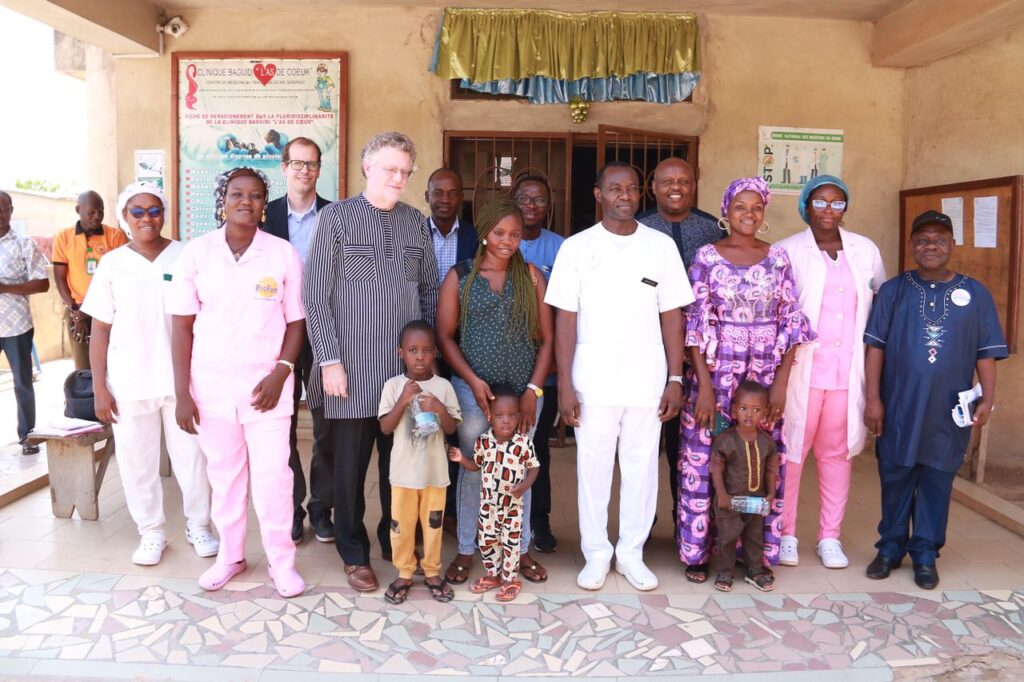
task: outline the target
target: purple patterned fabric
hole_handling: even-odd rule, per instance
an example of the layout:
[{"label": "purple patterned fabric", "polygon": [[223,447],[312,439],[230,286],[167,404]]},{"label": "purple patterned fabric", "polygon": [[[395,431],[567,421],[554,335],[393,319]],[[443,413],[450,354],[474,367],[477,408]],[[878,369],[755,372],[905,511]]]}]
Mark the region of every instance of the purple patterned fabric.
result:
[{"label": "purple patterned fabric", "polygon": [[[748,378],[770,387],[783,357],[792,346],[812,341],[815,336],[806,317],[799,307],[790,261],[784,249],[772,246],[764,260],[752,266],[737,266],[723,258],[712,244],[698,250],[690,269],[690,277],[696,299],[686,310],[685,346],[700,348],[713,380],[716,403],[724,417],[729,418],[730,404],[735,388]],[[681,415],[679,472],[678,549],[681,560],[690,566],[708,562],[714,543],[712,484],[708,468],[712,436],[710,430],[696,427],[693,410],[697,397],[697,387],[692,367],[688,367],[686,407]],[[786,453],[780,420],[772,431],[782,462],[773,510],[765,519],[764,561],[771,566],[778,564]]]},{"label": "purple patterned fabric", "polygon": [[744,191],[754,191],[761,195],[766,208],[771,200],[771,192],[766,182],[761,177],[738,178],[730,184],[724,193],[721,206],[721,214],[723,217],[727,215],[729,205],[736,195]]}]

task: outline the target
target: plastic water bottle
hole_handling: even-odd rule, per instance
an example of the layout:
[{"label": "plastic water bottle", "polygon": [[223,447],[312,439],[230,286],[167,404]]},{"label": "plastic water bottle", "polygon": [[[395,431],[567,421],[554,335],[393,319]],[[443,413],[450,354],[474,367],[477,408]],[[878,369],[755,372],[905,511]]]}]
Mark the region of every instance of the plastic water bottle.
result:
[{"label": "plastic water bottle", "polygon": [[739,513],[748,514],[759,514],[765,517],[769,512],[768,498],[756,496],[732,496],[731,509]]},{"label": "plastic water bottle", "polygon": [[423,438],[430,436],[440,430],[440,422],[438,417],[435,413],[423,410],[420,404],[421,394],[411,401],[410,406],[412,413],[414,422],[412,432],[414,437]]}]

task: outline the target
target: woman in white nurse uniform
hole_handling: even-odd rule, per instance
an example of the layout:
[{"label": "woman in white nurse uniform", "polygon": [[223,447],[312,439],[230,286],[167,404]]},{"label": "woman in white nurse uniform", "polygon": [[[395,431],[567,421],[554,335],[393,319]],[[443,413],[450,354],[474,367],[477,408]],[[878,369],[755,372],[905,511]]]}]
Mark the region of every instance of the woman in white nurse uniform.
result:
[{"label": "woman in white nurse uniform", "polygon": [[161,190],[151,184],[135,183],[126,188],[118,198],[118,217],[133,237],[127,245],[107,254],[97,269],[81,309],[93,318],[90,352],[97,418],[112,425],[116,446],[116,458],[128,508],[142,539],[131,560],[138,565],[157,565],[167,544],[164,526],[163,493],[159,467],[162,428],[174,473],[182,490],[184,512],[187,521],[186,538],[200,557],[212,557],[218,553],[219,542],[210,529],[210,488],[206,473],[206,460],[195,436],[182,431],[175,422],[175,398],[170,347],[171,316],[164,311],[164,299],[170,286],[174,264],[183,244],[161,236],[167,206]]}]

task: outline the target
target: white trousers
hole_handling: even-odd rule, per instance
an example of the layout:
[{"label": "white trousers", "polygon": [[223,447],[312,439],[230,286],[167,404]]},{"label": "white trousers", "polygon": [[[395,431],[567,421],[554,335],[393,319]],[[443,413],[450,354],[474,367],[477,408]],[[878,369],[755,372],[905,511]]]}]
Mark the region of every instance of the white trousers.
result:
[{"label": "white trousers", "polygon": [[613,547],[608,536],[608,510],[617,449],[620,476],[619,535],[614,554],[619,563],[642,561],[643,546],[650,532],[655,513],[658,484],[658,468],[661,427],[656,408],[590,406],[585,404],[581,407],[580,426],[576,428],[579,520],[582,552],[586,561],[609,563],[613,556]]},{"label": "white trousers", "polygon": [[159,471],[161,448],[161,425],[164,434],[173,472],[182,491],[184,512],[189,530],[210,526],[210,488],[206,471],[206,460],[196,437],[181,430],[174,419],[176,402],[173,396],[147,400],[118,402],[117,423],[112,425],[115,441],[116,455],[127,507],[142,536],[148,533],[162,533],[165,522],[162,483]]}]

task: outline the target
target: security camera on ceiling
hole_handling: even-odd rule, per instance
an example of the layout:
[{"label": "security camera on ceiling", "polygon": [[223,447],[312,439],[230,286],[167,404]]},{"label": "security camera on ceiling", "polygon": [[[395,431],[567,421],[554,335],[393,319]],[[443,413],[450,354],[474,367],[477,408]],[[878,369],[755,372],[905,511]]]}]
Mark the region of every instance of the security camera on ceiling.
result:
[{"label": "security camera on ceiling", "polygon": [[181,37],[188,31],[189,27],[182,17],[176,16],[167,20],[165,24],[162,27],[162,31],[168,35],[177,38]]}]

